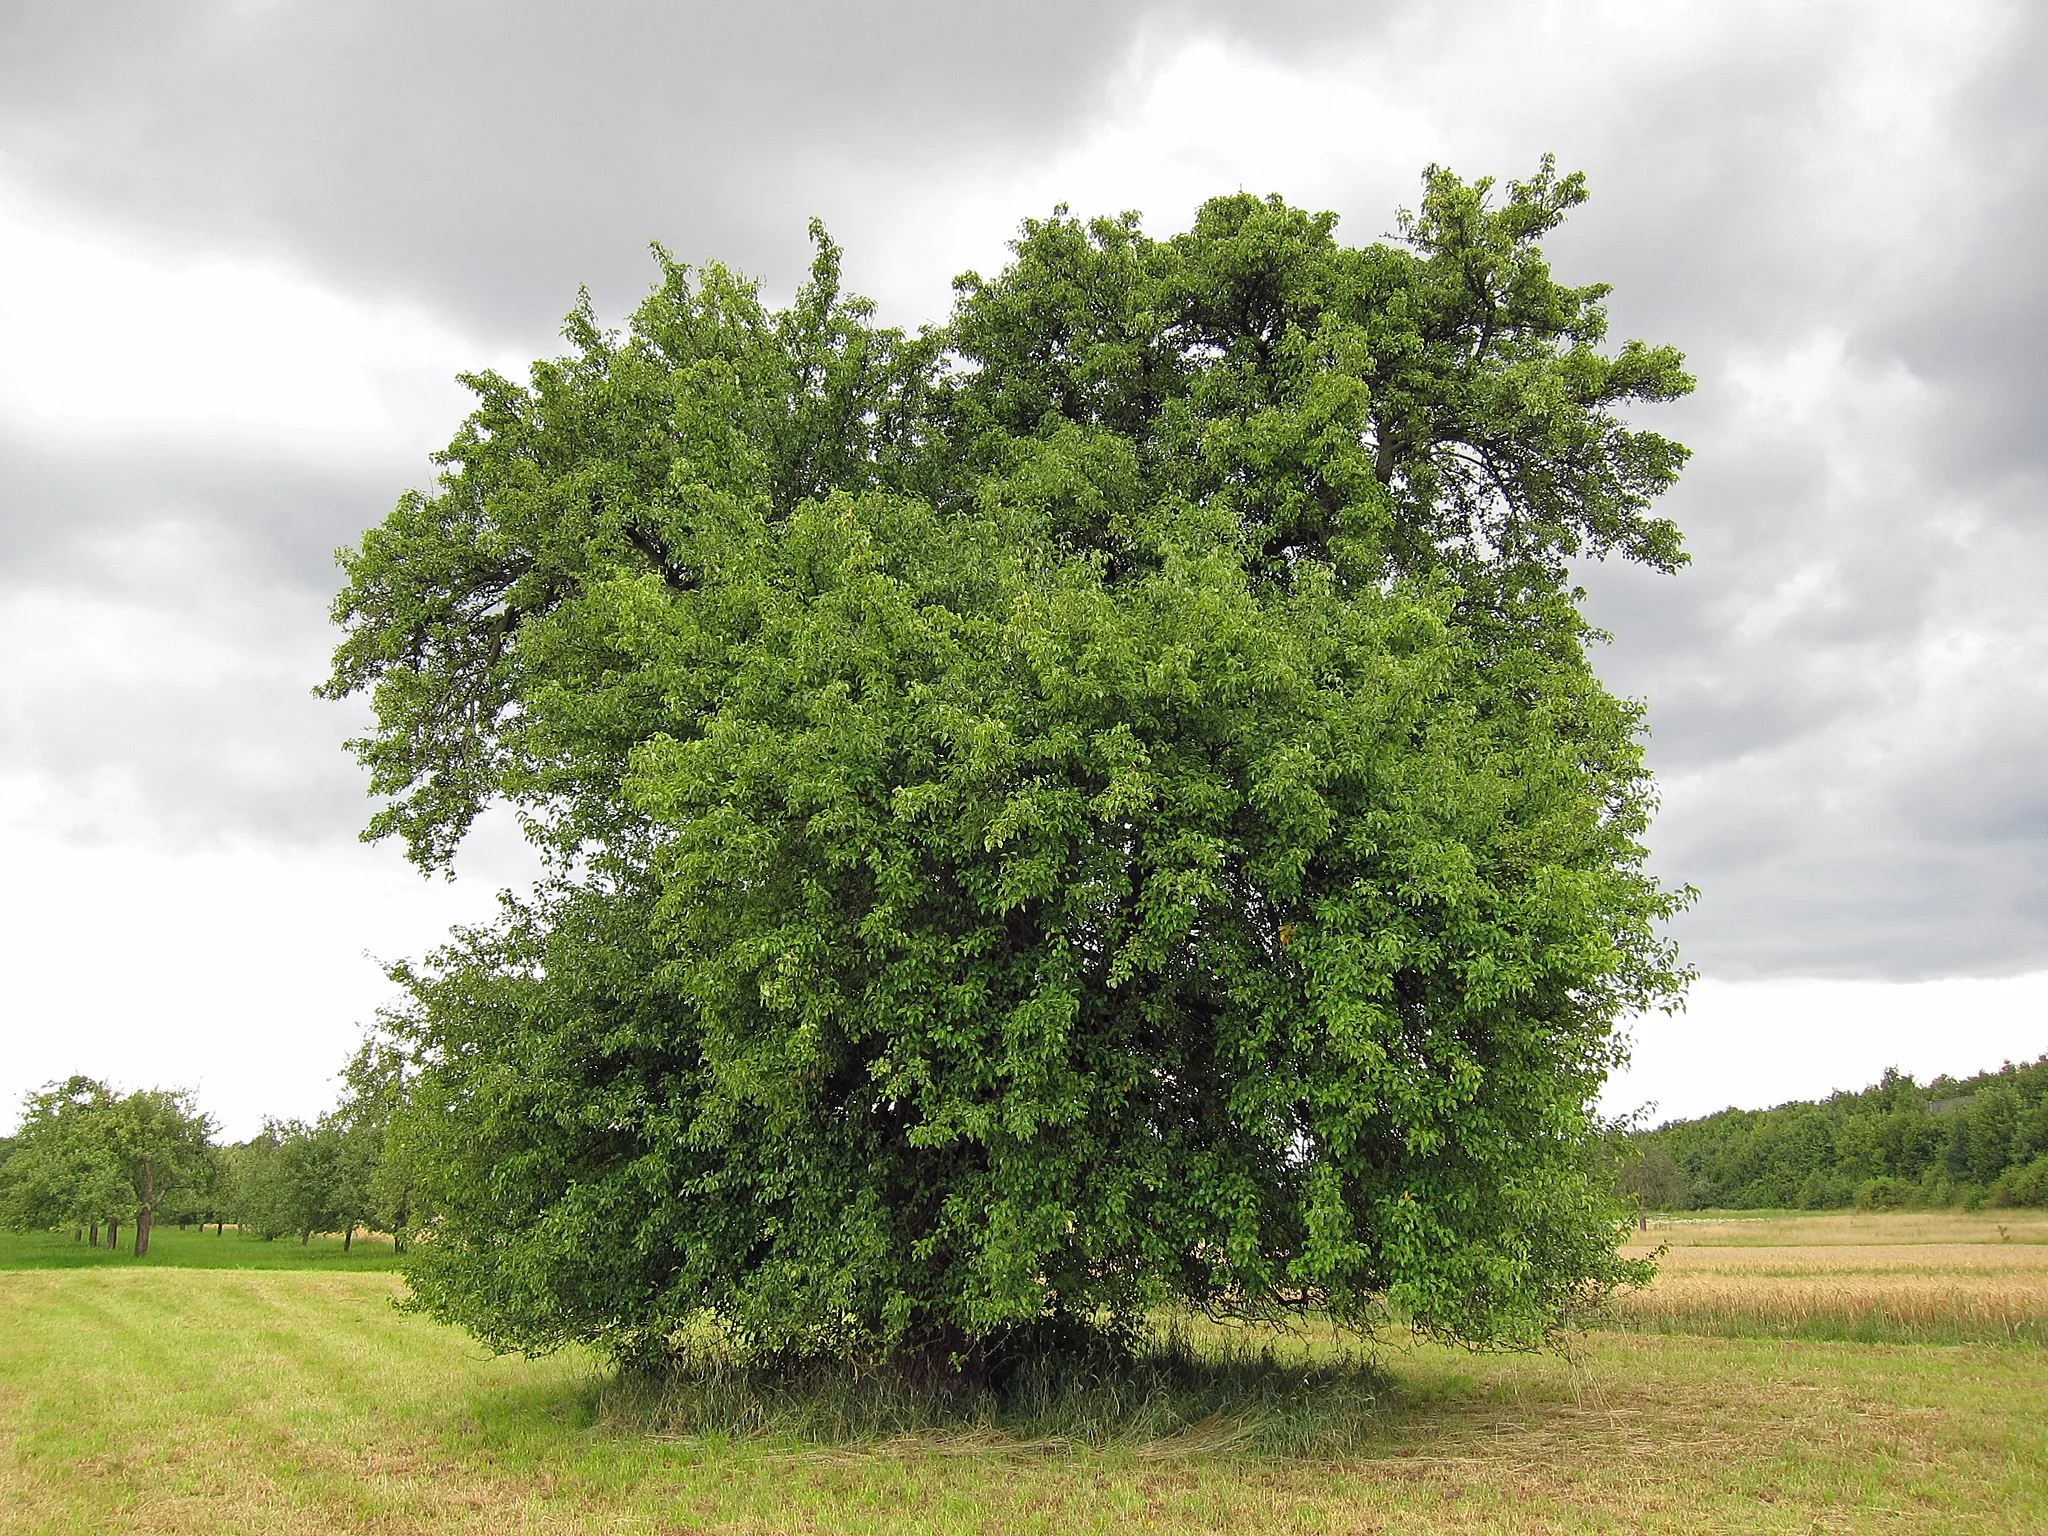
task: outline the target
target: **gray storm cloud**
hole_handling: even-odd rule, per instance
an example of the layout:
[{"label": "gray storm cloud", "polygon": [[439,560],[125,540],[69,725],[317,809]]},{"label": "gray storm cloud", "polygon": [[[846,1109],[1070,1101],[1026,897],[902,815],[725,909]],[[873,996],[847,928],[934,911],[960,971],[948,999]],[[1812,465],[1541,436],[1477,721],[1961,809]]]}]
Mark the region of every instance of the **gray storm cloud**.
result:
[{"label": "gray storm cloud", "polygon": [[1098,110],[1128,46],[1145,27],[1241,29],[1255,18],[1264,43],[1294,52],[1370,20],[1375,8],[1209,0],[1165,7],[1069,0],[1014,7],[917,0],[851,6],[828,0],[774,0],[748,5],[468,3],[217,4],[174,7],[136,0],[120,5],[15,9],[0,67],[9,159],[72,196],[195,235],[267,245],[356,284],[397,284],[451,309],[524,329],[538,304],[559,310],[579,282],[623,299],[645,285],[645,242],[658,235],[752,271],[779,265],[809,212],[839,222],[874,170],[939,180],[969,174],[980,157],[1041,153]]},{"label": "gray storm cloud", "polygon": [[[898,292],[943,300],[929,220],[967,188],[1019,184],[1142,107],[1147,78],[1191,38],[1300,79],[1304,95],[1364,78],[1463,173],[1524,174],[1546,148],[1591,174],[1595,195],[1554,246],[1566,278],[1613,280],[1615,332],[1684,347],[1702,389],[1657,422],[1698,454],[1672,505],[1697,559],[1678,579],[1589,569],[1592,611],[1617,637],[1601,661],[1613,684],[1648,701],[1667,808],[1653,836],[1660,870],[1703,891],[1679,937],[1714,977],[1998,975],[2048,966],[2048,832],[2044,486],[2048,486],[2048,309],[2038,271],[2048,174],[2038,82],[2048,47],[2037,12],[1982,4],[1930,19],[1911,6],[1587,8],[1534,18],[1515,6],[777,4],[750,7],[296,4],[16,7],[0,32],[0,173],[170,261],[216,251],[279,264],[367,303],[411,302],[485,349],[540,350],[581,282],[615,315],[646,285],[648,238],[790,282],[814,211]],[[194,838],[346,839],[363,812],[336,744],[352,723],[304,698],[320,666],[329,551],[382,513],[460,408],[437,396],[352,459],[243,440],[147,447],[39,434],[0,413],[0,605],[37,645],[0,695],[0,769],[43,784],[79,838],[148,824]],[[1253,187],[1339,207],[1350,239],[1376,236],[1425,159],[1404,142],[1288,142],[1283,126],[1233,164]],[[1133,177],[1128,198],[1162,229],[1188,217]],[[125,642],[163,664],[106,661]]]}]

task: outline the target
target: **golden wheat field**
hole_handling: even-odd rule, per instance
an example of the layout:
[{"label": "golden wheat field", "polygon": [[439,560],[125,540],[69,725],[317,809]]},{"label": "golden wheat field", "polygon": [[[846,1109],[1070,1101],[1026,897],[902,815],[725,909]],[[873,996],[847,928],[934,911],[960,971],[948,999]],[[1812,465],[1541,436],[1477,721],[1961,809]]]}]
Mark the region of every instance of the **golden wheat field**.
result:
[{"label": "golden wheat field", "polygon": [[1624,1329],[1697,1334],[1909,1343],[2048,1342],[2048,1214],[2031,1211],[1975,1214],[1838,1214],[1656,1221],[1632,1253],[1657,1253],[1660,1274],[1651,1288],[1619,1299],[1611,1322]]}]

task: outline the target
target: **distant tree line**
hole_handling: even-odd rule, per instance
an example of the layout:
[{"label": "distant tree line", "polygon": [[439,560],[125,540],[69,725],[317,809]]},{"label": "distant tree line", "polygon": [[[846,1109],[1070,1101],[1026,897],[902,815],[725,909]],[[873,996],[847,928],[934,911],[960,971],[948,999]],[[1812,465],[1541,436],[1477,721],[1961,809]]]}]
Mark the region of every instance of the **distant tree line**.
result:
[{"label": "distant tree line", "polygon": [[70,1229],[78,1241],[115,1249],[127,1231],[136,1257],[148,1254],[152,1228],[167,1221],[181,1226],[213,1224],[220,1235],[232,1224],[241,1236],[269,1241],[296,1235],[303,1244],[315,1234],[340,1234],[346,1250],[359,1230],[389,1233],[400,1252],[416,1215],[409,1164],[391,1128],[406,1095],[407,1073],[399,1052],[375,1038],[365,1042],[343,1070],[344,1090],[336,1108],[312,1122],[266,1119],[261,1134],[241,1143],[220,1144],[213,1119],[199,1110],[190,1091],[154,1089],[123,1093],[96,1079],[80,1075],[27,1094],[17,1134],[0,1142],[0,1225],[16,1231]]},{"label": "distant tree line", "polygon": [[1923,1086],[1893,1069],[1872,1087],[1758,1111],[1730,1109],[1700,1119],[1670,1122],[1635,1136],[1620,1181],[1645,1209],[1727,1208],[1750,1209],[2030,1206],[2048,1204],[2048,1055],[1960,1080],[1942,1075]]},{"label": "distant tree line", "polygon": [[[29,1093],[16,1135],[0,1139],[0,1227],[18,1231],[70,1229],[80,1241],[145,1255],[155,1226],[203,1224],[259,1241],[338,1234],[347,1248],[358,1232],[388,1233],[401,1253],[415,1233],[434,1224],[420,1192],[434,1183],[432,1164],[459,1161],[435,1141],[442,1117],[412,1102],[413,1067],[398,1045],[374,1035],[349,1060],[337,1106],[313,1121],[272,1119],[250,1140],[223,1144],[188,1090],[122,1091],[83,1075]],[[1868,1089],[1756,1111],[1730,1110],[1633,1134],[1618,1147],[1617,1182],[1640,1209],[1980,1208],[2048,1205],[2048,1057],[1959,1079],[1941,1076],[1923,1085],[1893,1069]]]}]

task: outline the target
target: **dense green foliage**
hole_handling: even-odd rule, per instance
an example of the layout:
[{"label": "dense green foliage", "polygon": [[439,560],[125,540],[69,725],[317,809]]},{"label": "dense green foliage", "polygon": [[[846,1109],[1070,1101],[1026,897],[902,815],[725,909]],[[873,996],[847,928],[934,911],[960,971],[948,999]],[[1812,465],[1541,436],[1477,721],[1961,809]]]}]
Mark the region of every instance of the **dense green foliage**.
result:
[{"label": "dense green foliage", "polygon": [[243,1233],[268,1241],[291,1234],[306,1242],[314,1232],[349,1231],[362,1223],[368,1169],[359,1145],[351,1143],[329,1119],[314,1124],[272,1119],[257,1137],[228,1149],[229,1185],[228,1210]]},{"label": "dense green foliage", "polygon": [[136,1256],[148,1253],[153,1225],[160,1217],[178,1218],[210,1193],[214,1178],[211,1120],[199,1112],[188,1093],[148,1089],[121,1095],[97,1080],[78,1075],[26,1096],[21,1126],[0,1166],[0,1223],[18,1231],[65,1226],[97,1232],[105,1223],[111,1247],[120,1223],[132,1223]]},{"label": "dense green foliage", "polygon": [[1639,1148],[1670,1160],[1677,1174],[1673,1199],[1648,1202],[1668,1208],[1779,1208],[2048,1204],[2048,1056],[2028,1065],[2012,1065],[1959,1080],[1942,1076],[1923,1086],[1893,1071],[1861,1092],[1839,1092],[1820,1102],[1796,1102],[1761,1111],[1728,1110],[1698,1120],[1669,1123],[1635,1139]]},{"label": "dense green foliage", "polygon": [[343,1094],[330,1120],[347,1149],[340,1168],[348,1182],[343,1215],[375,1230],[393,1234],[398,1252],[403,1253],[406,1233],[421,1213],[417,1207],[416,1178],[402,1140],[392,1134],[393,1123],[406,1101],[408,1090],[405,1056],[382,1034],[373,1030],[343,1068]]},{"label": "dense green foliage", "polygon": [[518,807],[554,878],[414,971],[398,1041],[417,1058],[410,1110],[391,1127],[433,1218],[410,1275],[423,1303],[505,1348],[588,1340],[624,1358],[656,1352],[706,1310],[756,1346],[950,1359],[1127,1329],[1161,1303],[1256,1317],[1310,1307],[1362,1323],[1391,1303],[1428,1330],[1472,1342],[1532,1341],[1632,1269],[1614,1256],[1620,1208],[1597,1168],[1591,1101],[1613,1059],[1616,1014],[1668,1001],[1682,979],[1653,926],[1674,904],[1640,869],[1649,796],[1634,711],[1594,679],[1565,563],[1610,550],[1667,570],[1682,560],[1675,529],[1645,513],[1684,452],[1613,411],[1691,388],[1675,354],[1633,343],[1604,354],[1603,289],[1556,285],[1538,243],[1584,192],[1546,169],[1505,200],[1435,171],[1399,246],[1342,247],[1331,219],[1240,194],[1206,204],[1189,234],[1155,242],[1131,219],[1027,222],[1004,273],[961,278],[952,322],[914,338],[873,326],[822,234],[809,285],[780,313],[728,271],[672,263],[623,336],[573,313],[568,357],[535,365],[528,385],[484,374],[435,496],[411,495],[345,559],[333,695],[369,691],[379,725],[358,747],[389,803],[371,825],[438,866],[492,799]]}]

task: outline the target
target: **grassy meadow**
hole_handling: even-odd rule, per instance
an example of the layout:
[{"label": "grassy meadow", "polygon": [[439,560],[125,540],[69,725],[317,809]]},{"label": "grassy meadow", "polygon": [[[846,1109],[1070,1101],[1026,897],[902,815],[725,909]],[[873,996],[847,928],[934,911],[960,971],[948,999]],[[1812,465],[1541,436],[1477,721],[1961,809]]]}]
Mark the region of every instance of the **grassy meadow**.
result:
[{"label": "grassy meadow", "polygon": [[150,1252],[140,1260],[132,1257],[133,1229],[123,1228],[116,1251],[74,1240],[73,1234],[49,1232],[19,1233],[0,1231],[0,1272],[29,1269],[122,1268],[316,1270],[342,1272],[397,1269],[390,1237],[358,1235],[345,1251],[341,1238],[321,1235],[304,1241],[292,1236],[269,1241],[244,1238],[232,1228],[218,1236],[213,1228],[183,1230],[159,1225],[151,1234]]},{"label": "grassy meadow", "polygon": [[[1069,1532],[2043,1531],[2048,1521],[2048,1222],[2035,1213],[1687,1219],[1653,1225],[1646,1238],[1668,1246],[1660,1282],[1558,1356],[1477,1356],[1391,1338],[1378,1345],[1373,1390],[1336,1409],[1353,1420],[1343,1450],[1296,1456],[1258,1451],[1252,1402],[1148,1439],[1022,1440],[979,1424],[847,1442],[808,1438],[771,1424],[755,1434],[679,1433],[573,1352],[539,1361],[491,1357],[463,1335],[398,1311],[388,1244],[362,1253],[160,1231],[149,1258],[59,1262],[70,1237],[0,1239],[0,1532],[176,1532]],[[1311,1366],[1326,1343],[1283,1343]]]}]

